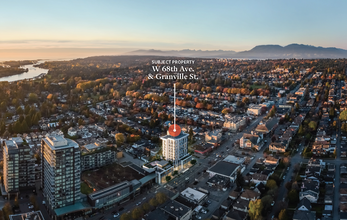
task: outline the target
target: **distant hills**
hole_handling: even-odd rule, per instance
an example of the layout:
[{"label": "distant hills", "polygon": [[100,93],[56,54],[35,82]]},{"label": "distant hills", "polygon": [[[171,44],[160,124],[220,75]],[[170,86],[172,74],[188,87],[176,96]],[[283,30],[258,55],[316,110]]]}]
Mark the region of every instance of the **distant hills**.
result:
[{"label": "distant hills", "polygon": [[274,45],[260,45],[253,48],[251,50],[238,52],[232,51],[216,50],[212,51],[192,50],[171,50],[167,51],[157,50],[138,50],[126,53],[126,55],[143,55],[166,56],[194,57],[205,58],[223,58],[256,59],[287,59],[291,58],[304,59],[327,58],[347,58],[347,50],[331,47],[326,48],[322,47],[317,47],[309,45],[297,44],[291,44],[286,46]]}]

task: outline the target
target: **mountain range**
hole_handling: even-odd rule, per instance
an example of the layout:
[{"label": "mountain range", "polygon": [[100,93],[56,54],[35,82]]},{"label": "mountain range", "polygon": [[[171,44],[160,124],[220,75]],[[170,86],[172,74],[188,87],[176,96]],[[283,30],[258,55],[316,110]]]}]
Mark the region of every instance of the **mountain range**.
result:
[{"label": "mountain range", "polygon": [[165,51],[163,50],[138,50],[126,53],[126,55],[135,55],[170,56],[188,57],[211,58],[224,58],[247,59],[288,59],[292,58],[301,59],[331,58],[347,58],[347,50],[342,49],[333,47],[326,48],[300,44],[291,44],[286,46],[274,45],[260,45],[255,47],[250,50],[246,51],[237,52],[229,50],[214,50],[210,51],[196,50],[169,50]]}]

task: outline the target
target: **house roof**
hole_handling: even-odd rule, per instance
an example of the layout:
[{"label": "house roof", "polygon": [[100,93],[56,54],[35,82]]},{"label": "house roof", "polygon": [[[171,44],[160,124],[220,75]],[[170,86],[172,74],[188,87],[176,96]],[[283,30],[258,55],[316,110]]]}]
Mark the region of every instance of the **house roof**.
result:
[{"label": "house roof", "polygon": [[302,206],[304,206],[309,212],[311,209],[311,203],[305,196],[299,203],[297,207],[297,209],[301,207]]},{"label": "house roof", "polygon": [[260,193],[258,193],[252,190],[246,189],[241,195],[241,197],[251,199],[256,198],[260,196]]},{"label": "house roof", "polygon": [[294,220],[298,219],[303,220],[315,220],[315,214],[309,211],[302,211],[298,210],[294,212],[293,220],[294,218]]}]

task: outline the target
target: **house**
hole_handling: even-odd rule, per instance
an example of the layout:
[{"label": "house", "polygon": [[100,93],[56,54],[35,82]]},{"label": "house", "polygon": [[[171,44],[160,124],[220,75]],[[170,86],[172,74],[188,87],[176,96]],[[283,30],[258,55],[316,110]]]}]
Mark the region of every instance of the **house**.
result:
[{"label": "house", "polygon": [[255,149],[260,150],[260,142],[262,138],[262,137],[258,136],[260,135],[247,134],[245,132],[240,140],[240,148],[247,149]]},{"label": "house", "polygon": [[276,158],[271,156],[267,156],[265,160],[264,161],[265,164],[272,165],[278,165],[279,163],[279,159]]},{"label": "house", "polygon": [[208,143],[219,143],[221,141],[222,135],[222,131],[221,129],[217,129],[217,130],[210,131],[205,133],[205,141]]},{"label": "house", "polygon": [[74,127],[70,127],[68,130],[68,134],[71,138],[72,137],[77,135],[77,131]]},{"label": "house", "polygon": [[246,118],[239,116],[235,116],[233,117],[225,117],[226,120],[225,121],[223,124],[223,127],[226,128],[227,128],[232,131],[235,132],[241,128],[242,127],[246,125]]},{"label": "house", "polygon": [[243,212],[235,210],[232,210],[227,213],[223,219],[224,220],[246,220],[248,215],[248,213]]},{"label": "house", "polygon": [[267,175],[260,173],[254,173],[251,177],[251,182],[255,183],[256,184],[262,182],[263,184],[267,184],[266,183],[269,177],[269,175]]},{"label": "house", "polygon": [[286,150],[286,146],[284,145],[280,142],[271,142],[269,146],[269,151],[274,152],[279,152],[284,153]]},{"label": "house", "polygon": [[258,193],[252,190],[247,189],[241,194],[240,198],[244,200],[250,201],[251,200],[255,200],[259,198],[260,197],[260,193]]},{"label": "house", "polygon": [[239,211],[248,213],[246,212],[248,212],[248,208],[249,202],[248,200],[243,200],[245,199],[238,198],[233,205],[234,210],[238,210]]},{"label": "house", "polygon": [[317,203],[319,195],[319,182],[313,180],[307,179],[302,184],[301,188],[301,192],[299,192],[299,197],[301,201],[303,198],[307,198],[311,203]]},{"label": "house", "polygon": [[311,211],[312,208],[311,203],[307,198],[302,198],[304,199],[300,200],[299,204],[297,206],[296,210],[303,211]]},{"label": "house", "polygon": [[262,114],[262,107],[264,106],[258,105],[253,105],[255,104],[251,105],[248,107],[247,114],[250,115],[255,115],[257,116]]},{"label": "house", "polygon": [[271,133],[272,132],[277,128],[279,121],[277,118],[271,118],[265,121],[261,121],[256,128],[255,131],[260,133],[267,134]]},{"label": "house", "polygon": [[239,192],[238,192],[234,190],[230,192],[229,197],[230,199],[235,200],[238,198],[239,194]]},{"label": "house", "polygon": [[316,216],[314,212],[307,211],[303,211],[297,210],[294,212],[293,219],[294,220],[316,220]]}]

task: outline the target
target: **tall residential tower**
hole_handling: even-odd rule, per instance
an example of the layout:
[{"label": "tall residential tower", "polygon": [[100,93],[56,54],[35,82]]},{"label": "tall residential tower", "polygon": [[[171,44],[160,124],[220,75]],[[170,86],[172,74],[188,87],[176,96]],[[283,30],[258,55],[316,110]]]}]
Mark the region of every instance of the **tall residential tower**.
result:
[{"label": "tall residential tower", "polygon": [[162,141],[162,154],[164,159],[168,161],[172,161],[174,164],[174,166],[178,166],[181,159],[182,159],[188,155],[188,136],[190,136],[182,131],[179,135],[175,137],[168,134],[168,135],[161,137],[160,137]]},{"label": "tall residential tower", "polygon": [[30,147],[26,144],[25,144],[21,138],[12,138],[9,140],[5,140],[3,143],[3,176],[4,186],[9,198],[11,194],[17,194],[22,189],[35,188],[35,159],[30,151]]},{"label": "tall residential tower", "polygon": [[80,152],[78,144],[71,140],[58,135],[56,136],[50,136],[42,139],[41,144],[42,172],[42,180],[41,185],[48,204],[52,210],[74,204],[80,202],[80,181],[81,175]]}]

